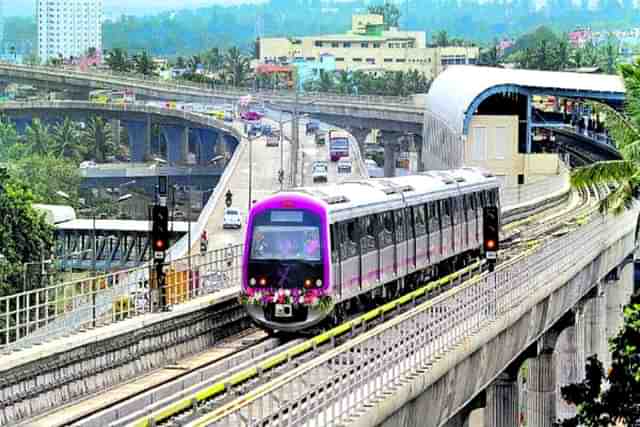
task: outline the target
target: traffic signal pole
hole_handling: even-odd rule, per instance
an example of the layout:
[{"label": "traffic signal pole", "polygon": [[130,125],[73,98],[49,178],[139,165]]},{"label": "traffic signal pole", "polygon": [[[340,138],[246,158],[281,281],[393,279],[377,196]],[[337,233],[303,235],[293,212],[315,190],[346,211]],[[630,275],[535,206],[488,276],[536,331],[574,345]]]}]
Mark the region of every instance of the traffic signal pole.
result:
[{"label": "traffic signal pole", "polygon": [[166,176],[158,176],[158,196],[156,204],[151,207],[151,244],[153,255],[153,273],[155,273],[155,287],[152,299],[152,306],[155,311],[164,311],[168,308],[167,295],[166,278],[164,270],[164,263],[167,250],[169,246],[169,235],[168,222],[169,214],[167,205],[168,185]]}]

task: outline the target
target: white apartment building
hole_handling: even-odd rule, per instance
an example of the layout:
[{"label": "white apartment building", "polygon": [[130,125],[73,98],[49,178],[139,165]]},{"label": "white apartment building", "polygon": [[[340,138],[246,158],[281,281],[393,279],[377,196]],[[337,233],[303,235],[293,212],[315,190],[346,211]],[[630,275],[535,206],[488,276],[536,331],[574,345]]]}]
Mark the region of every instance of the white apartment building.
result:
[{"label": "white apartment building", "polygon": [[60,55],[64,58],[84,56],[90,48],[101,49],[102,43],[102,24],[103,4],[102,0],[36,0],[36,11],[38,30],[38,55],[41,62],[45,62]]}]

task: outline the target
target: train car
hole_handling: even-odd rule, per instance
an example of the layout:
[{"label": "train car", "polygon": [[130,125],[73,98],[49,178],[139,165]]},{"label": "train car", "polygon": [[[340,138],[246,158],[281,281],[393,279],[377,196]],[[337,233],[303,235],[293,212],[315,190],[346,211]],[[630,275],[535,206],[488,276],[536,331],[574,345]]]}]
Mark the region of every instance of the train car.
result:
[{"label": "train car", "polygon": [[490,174],[474,167],[450,171],[437,171],[403,177],[348,181],[335,185],[294,189],[268,197],[254,205],[249,214],[244,250],[241,299],[250,317],[260,326],[271,331],[298,332],[311,328],[330,316],[333,322],[341,321],[347,313],[360,306],[389,299],[462,265],[481,255],[483,242],[483,207],[499,205],[498,181]]},{"label": "train car", "polygon": [[349,135],[345,132],[341,131],[331,130],[329,133],[329,146],[330,160],[335,162],[341,159],[340,158],[349,156]]}]

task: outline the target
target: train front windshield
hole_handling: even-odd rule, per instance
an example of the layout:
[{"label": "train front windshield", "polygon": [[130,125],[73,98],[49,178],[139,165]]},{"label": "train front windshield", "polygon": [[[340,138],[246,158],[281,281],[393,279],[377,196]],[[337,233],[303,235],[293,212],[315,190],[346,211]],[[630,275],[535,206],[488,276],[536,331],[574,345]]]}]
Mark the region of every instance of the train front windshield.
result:
[{"label": "train front windshield", "polygon": [[248,265],[248,281],[259,287],[278,288],[302,288],[306,282],[321,285],[323,277],[322,242],[321,222],[319,216],[306,210],[268,210],[254,217],[251,233],[250,259]]},{"label": "train front windshield", "polygon": [[290,260],[316,262],[321,261],[320,221],[316,216],[308,212],[291,210],[272,210],[255,217],[252,240],[251,255],[251,260],[270,260],[285,261]]}]

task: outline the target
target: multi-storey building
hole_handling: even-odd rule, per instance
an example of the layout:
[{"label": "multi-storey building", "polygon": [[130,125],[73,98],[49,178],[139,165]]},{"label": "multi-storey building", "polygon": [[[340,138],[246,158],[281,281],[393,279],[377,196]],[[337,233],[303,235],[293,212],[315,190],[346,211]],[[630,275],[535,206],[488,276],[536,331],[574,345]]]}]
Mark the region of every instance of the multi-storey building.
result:
[{"label": "multi-storey building", "polygon": [[286,38],[262,38],[259,42],[260,63],[280,62],[318,61],[323,54],[335,57],[336,69],[354,71],[359,70],[375,72],[379,70],[398,71],[418,70],[431,79],[438,75],[449,64],[476,64],[479,54],[479,47],[428,47],[426,41],[426,33],[422,31],[401,31],[395,28],[385,29],[382,15],[353,15],[352,20],[352,30],[344,34],[326,35]]},{"label": "multi-storey building", "polygon": [[102,42],[102,0],[37,0],[36,9],[38,32],[38,53],[40,61],[45,62],[52,58],[61,56],[64,58],[84,56],[90,49],[94,48],[99,52]]}]

